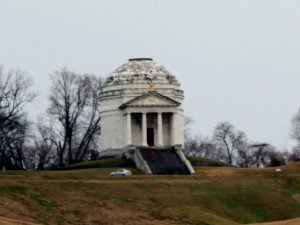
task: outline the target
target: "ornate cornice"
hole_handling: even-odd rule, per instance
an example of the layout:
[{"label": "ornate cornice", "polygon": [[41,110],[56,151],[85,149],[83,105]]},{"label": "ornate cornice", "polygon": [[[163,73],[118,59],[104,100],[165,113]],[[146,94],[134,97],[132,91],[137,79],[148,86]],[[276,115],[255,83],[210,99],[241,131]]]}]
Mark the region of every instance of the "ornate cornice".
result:
[{"label": "ornate cornice", "polygon": [[161,94],[154,91],[152,91],[145,94],[144,94],[126,102],[119,106],[120,109],[124,109],[128,107],[178,107],[181,103],[175,100]]},{"label": "ornate cornice", "polygon": [[[111,90],[100,93],[100,97],[103,98],[117,96],[138,95],[144,94],[147,90],[147,88],[143,88],[125,89],[125,88],[123,89]],[[184,96],[183,97],[184,92],[181,90],[170,88],[163,88],[161,89],[157,88],[158,92],[164,95],[173,95],[179,98],[183,98]]]}]

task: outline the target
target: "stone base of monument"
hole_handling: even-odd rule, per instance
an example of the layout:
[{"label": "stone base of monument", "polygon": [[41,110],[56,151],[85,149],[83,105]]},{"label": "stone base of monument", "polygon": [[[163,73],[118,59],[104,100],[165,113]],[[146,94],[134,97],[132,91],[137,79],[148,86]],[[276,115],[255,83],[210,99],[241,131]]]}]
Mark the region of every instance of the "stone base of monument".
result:
[{"label": "stone base of monument", "polygon": [[181,145],[177,145],[170,147],[156,147],[134,146],[128,146],[122,149],[109,149],[101,153],[100,157],[103,158],[112,157],[116,157],[120,158],[123,157],[132,159],[135,163],[137,168],[141,170],[147,174],[159,175],[170,174],[177,175],[194,174],[195,172],[193,168],[190,163],[183,154]]}]

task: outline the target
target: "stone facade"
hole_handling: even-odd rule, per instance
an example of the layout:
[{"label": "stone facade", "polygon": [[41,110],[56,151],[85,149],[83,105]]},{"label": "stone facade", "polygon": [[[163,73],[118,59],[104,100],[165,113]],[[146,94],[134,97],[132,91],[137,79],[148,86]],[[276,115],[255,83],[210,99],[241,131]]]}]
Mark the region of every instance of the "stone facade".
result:
[{"label": "stone facade", "polygon": [[[183,92],[180,88],[180,84],[174,76],[162,66],[148,58],[140,58],[136,59],[131,59],[126,63],[117,68],[106,80],[101,95],[101,110],[102,142],[101,150],[111,150],[117,151],[123,149],[127,146],[135,145],[138,146],[159,146],[166,147],[176,145],[183,145],[183,110],[181,106],[183,99]],[[149,81],[154,84],[155,91],[149,91]]]}]

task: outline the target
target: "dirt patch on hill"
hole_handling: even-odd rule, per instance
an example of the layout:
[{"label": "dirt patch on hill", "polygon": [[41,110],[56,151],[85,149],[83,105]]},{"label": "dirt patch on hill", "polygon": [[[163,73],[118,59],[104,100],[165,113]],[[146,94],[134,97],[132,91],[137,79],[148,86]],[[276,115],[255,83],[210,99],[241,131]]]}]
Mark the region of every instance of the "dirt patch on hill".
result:
[{"label": "dirt patch on hill", "polygon": [[[38,225],[38,224],[30,222],[25,222],[20,220],[10,219],[5,217],[1,217],[0,215],[0,225]],[[296,218],[296,219],[287,220],[283,221],[278,221],[272,222],[262,223],[248,224],[251,225],[296,225],[300,224],[300,218]],[[145,223],[142,224],[151,225],[158,225],[169,224],[161,221],[148,221]],[[95,220],[91,222],[91,224],[98,224],[97,222],[99,221]],[[136,223],[130,223],[133,224],[140,224],[140,223],[137,219]],[[85,223],[85,224],[89,224],[90,223]],[[116,223],[111,223],[114,224]],[[235,224],[237,223],[232,223]],[[101,222],[100,224],[102,224]],[[225,224],[227,224],[226,222]]]},{"label": "dirt patch on hill", "polygon": [[37,225],[37,224],[29,222],[26,222],[18,220],[11,219],[3,217],[0,216],[0,225]]},{"label": "dirt patch on hill", "polygon": [[299,202],[300,202],[300,194],[295,194],[292,196],[293,198],[294,199]]},{"label": "dirt patch on hill", "polygon": [[264,223],[260,223],[250,224],[253,225],[299,225],[300,223],[300,218],[298,218],[294,219],[281,221],[270,222]]}]

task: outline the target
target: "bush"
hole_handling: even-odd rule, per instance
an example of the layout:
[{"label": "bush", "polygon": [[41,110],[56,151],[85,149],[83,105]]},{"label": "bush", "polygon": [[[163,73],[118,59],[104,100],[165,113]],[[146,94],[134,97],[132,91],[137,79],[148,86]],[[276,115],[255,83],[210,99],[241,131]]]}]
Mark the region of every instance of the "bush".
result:
[{"label": "bush", "polygon": [[204,158],[198,157],[187,157],[187,158],[190,162],[192,165],[193,166],[210,166],[221,167],[225,167],[230,166],[226,163],[221,161]]},{"label": "bush", "polygon": [[70,170],[79,169],[98,168],[102,168],[121,167],[135,167],[135,165],[133,161],[129,159],[114,158],[111,158],[107,159],[103,159],[92,161],[88,161],[80,163],[73,164],[64,166],[65,167],[60,168],[60,170]]}]

